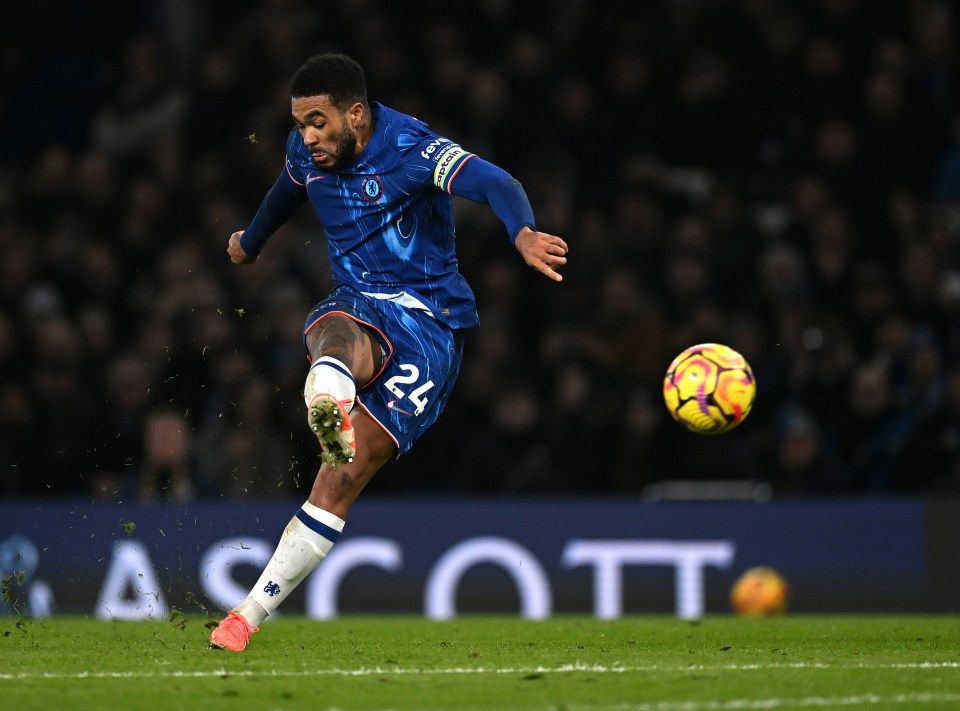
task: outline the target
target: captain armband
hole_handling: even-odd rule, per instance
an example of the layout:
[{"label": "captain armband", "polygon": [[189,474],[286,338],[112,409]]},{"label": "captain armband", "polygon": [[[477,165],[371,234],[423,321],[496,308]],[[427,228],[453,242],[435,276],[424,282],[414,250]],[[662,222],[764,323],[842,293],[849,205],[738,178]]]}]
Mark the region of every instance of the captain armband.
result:
[{"label": "captain armband", "polygon": [[437,156],[437,164],[433,173],[433,183],[444,192],[451,193],[450,187],[454,177],[463,165],[475,155],[454,144],[450,144]]}]

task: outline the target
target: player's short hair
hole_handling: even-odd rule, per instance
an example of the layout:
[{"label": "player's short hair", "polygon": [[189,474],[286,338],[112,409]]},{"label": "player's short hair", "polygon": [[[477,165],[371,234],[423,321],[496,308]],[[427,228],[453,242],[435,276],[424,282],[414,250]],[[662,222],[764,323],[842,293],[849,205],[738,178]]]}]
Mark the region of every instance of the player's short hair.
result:
[{"label": "player's short hair", "polygon": [[310,57],[295,73],[291,81],[291,98],[328,95],[334,105],[343,111],[358,102],[367,105],[367,89],[364,71],[358,62],[343,54],[327,53]]}]

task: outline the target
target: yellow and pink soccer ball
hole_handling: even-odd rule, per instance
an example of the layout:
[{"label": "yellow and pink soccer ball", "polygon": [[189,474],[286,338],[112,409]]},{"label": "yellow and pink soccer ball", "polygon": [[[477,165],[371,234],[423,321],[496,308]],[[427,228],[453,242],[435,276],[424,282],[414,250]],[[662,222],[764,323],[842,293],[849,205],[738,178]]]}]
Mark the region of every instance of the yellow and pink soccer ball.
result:
[{"label": "yellow and pink soccer ball", "polygon": [[663,393],[666,406],[672,417],[690,431],[701,434],[721,434],[739,425],[750,414],[756,395],[756,384],[751,367],[740,353],[724,344],[704,343],[687,348],[674,359],[667,370],[663,386]]},{"label": "yellow and pink soccer ball", "polygon": [[735,614],[746,617],[761,617],[781,615],[786,612],[789,600],[789,588],[784,578],[773,567],[759,566],[748,569],[738,578],[731,589],[730,596],[730,605]]}]

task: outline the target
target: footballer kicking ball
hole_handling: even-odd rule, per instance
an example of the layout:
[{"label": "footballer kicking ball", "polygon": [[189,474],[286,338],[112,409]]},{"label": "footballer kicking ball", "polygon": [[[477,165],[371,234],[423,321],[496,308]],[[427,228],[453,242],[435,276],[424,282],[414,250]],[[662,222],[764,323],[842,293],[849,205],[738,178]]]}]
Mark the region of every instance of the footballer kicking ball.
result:
[{"label": "footballer kicking ball", "polygon": [[712,343],[690,346],[680,353],[669,366],[663,384],[663,393],[666,406],[672,417],[690,431],[701,434],[719,434],[729,431],[741,423],[751,411],[756,393],[756,385],[752,370],[742,355],[728,346]]},{"label": "footballer kicking ball", "polygon": [[782,614],[786,612],[789,598],[789,587],[781,575],[771,567],[755,567],[748,570],[739,577],[730,590],[730,606],[737,615],[747,617],[762,617]]}]

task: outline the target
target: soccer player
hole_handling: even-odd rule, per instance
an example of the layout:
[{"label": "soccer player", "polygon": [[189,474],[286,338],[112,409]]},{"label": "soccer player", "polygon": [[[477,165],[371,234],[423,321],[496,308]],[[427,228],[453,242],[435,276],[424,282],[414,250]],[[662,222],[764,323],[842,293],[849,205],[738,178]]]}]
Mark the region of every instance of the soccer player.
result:
[{"label": "soccer player", "polygon": [[285,528],[276,551],[247,597],[221,621],[210,637],[210,648],[242,651],[258,627],[329,552],[342,533],[348,511],[370,478],[388,461],[403,454],[437,420],[462,366],[463,331],[479,324],[473,292],[458,271],[451,195],[491,205],[526,264],[559,283],[568,248],[561,238],[538,231],[523,187],[510,174],[431,131],[425,123],[368,99],[363,67],[343,54],[323,54],[310,58],[295,73],[291,82],[291,110],[296,125],[287,139],[286,164],[247,229],[230,235],[227,251],[233,264],[252,264],[268,240],[308,200],[313,204],[328,241],[335,289],[311,310],[305,322],[304,342],[310,364],[303,392],[307,423],[320,442],[322,463],[309,496]]}]

